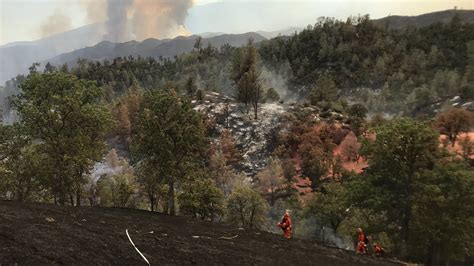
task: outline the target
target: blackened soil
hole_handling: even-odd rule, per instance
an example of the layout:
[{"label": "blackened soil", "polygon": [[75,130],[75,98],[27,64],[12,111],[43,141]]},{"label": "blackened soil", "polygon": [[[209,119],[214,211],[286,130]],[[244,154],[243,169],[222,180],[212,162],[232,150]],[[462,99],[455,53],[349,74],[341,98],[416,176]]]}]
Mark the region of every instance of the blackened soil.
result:
[{"label": "blackened soil", "polygon": [[400,265],[397,262],[365,256],[359,256],[344,250],[319,246],[310,241],[294,239],[287,240],[278,235],[252,230],[241,230],[237,228],[220,224],[199,221],[182,217],[174,217],[146,211],[109,208],[66,207],[44,204],[29,204],[0,201],[0,265],[49,265],[53,264],[80,265],[147,265],[129,242],[125,232],[127,228],[132,239],[152,265],[180,265],[187,264],[212,265]]}]

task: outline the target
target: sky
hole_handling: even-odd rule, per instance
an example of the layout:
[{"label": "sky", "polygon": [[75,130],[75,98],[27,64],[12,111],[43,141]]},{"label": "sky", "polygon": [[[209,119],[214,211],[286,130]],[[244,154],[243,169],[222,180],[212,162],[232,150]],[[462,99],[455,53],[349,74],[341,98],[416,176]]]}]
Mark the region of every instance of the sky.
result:
[{"label": "sky", "polygon": [[[273,31],[295,26],[302,27],[316,22],[318,17],[324,16],[344,19],[351,15],[370,14],[371,18],[378,18],[390,15],[415,15],[454,8],[455,6],[459,9],[474,9],[474,0],[446,0],[442,1],[422,0],[367,0],[361,1],[351,0],[242,0],[194,0],[193,6],[188,10],[184,25],[188,33],[218,32],[235,33],[262,30]],[[101,19],[102,15],[93,13],[101,9],[93,5],[101,1],[93,0],[0,0],[0,45],[17,41],[29,41],[39,39],[46,36],[86,25]]]}]

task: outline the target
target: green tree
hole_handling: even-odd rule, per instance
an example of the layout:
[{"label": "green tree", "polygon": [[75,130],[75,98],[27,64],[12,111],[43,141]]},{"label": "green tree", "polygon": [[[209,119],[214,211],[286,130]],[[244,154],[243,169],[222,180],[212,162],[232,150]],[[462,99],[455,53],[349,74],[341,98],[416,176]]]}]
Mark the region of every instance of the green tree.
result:
[{"label": "green tree", "polygon": [[366,118],[368,111],[366,107],[362,104],[361,103],[357,103],[352,105],[348,108],[347,112],[350,117],[364,120]]},{"label": "green tree", "polygon": [[451,108],[439,114],[436,121],[436,126],[441,134],[445,134],[450,141],[454,148],[457,138],[460,133],[469,131],[471,126],[473,122],[474,117],[473,113],[461,108]]},{"label": "green tree", "polygon": [[315,148],[305,150],[302,154],[302,170],[304,175],[308,176],[311,181],[311,187],[314,191],[318,188],[321,182],[321,178],[327,173],[328,167],[324,160],[324,154],[319,148]]},{"label": "green tree", "polygon": [[238,224],[244,228],[256,228],[260,227],[264,224],[268,205],[258,192],[252,189],[249,185],[241,184],[235,188],[226,201],[227,219],[233,223]]},{"label": "green tree", "polygon": [[89,174],[94,164],[102,159],[106,147],[105,140],[106,135],[111,125],[111,114],[102,102],[104,90],[96,86],[94,82],[77,79],[75,76],[58,72],[41,74],[33,73],[21,85],[22,92],[13,99],[13,105],[20,115],[22,124],[31,138],[38,142],[38,147],[46,157],[43,164],[48,166],[52,172],[49,177],[48,183],[55,197],[64,206],[68,194],[72,197],[71,193],[75,193],[78,198],[76,202],[80,203],[82,184],[85,180],[85,176]]},{"label": "green tree", "polygon": [[259,78],[260,76],[260,71],[258,68],[258,53],[253,43],[253,39],[249,39],[247,45],[241,49],[234,59],[232,68],[233,75],[232,79],[237,86],[237,98],[247,106],[249,103],[253,105],[255,119],[257,119],[258,105],[262,97],[261,86]]},{"label": "green tree", "polygon": [[4,126],[0,124],[0,174],[2,177],[0,180],[0,191],[2,194],[11,193],[11,198],[18,201],[27,201],[32,199],[34,195],[39,192],[44,184],[44,177],[46,170],[42,165],[42,161],[44,157],[37,145],[33,144],[30,137],[24,134],[24,129],[18,124]]},{"label": "green tree", "polygon": [[464,136],[466,137],[461,138],[459,142],[461,149],[461,155],[466,161],[470,161],[469,160],[474,153],[474,141],[472,141],[469,135]]},{"label": "green tree", "polygon": [[182,191],[177,198],[180,206],[180,210],[183,214],[190,215],[196,218],[213,220],[217,217],[223,215],[223,206],[224,198],[223,194],[216,185],[207,175],[203,176],[195,176],[192,181],[185,182],[182,187]]},{"label": "green tree", "polygon": [[136,177],[132,173],[128,173],[124,173],[116,174],[115,175],[105,176],[98,181],[98,194],[100,198],[100,203],[102,206],[125,207],[133,206],[135,205],[131,202],[133,194],[135,193],[138,188]]},{"label": "green tree", "polygon": [[[417,192],[415,186],[421,173],[433,168],[438,151],[438,135],[428,124],[408,119],[396,119],[375,128],[376,140],[366,140],[362,145],[361,153],[367,157],[369,163],[369,167],[366,173],[369,186],[366,191],[361,191],[360,201],[374,209],[387,214],[388,223],[395,223],[401,229],[391,232],[395,234],[400,233],[399,240],[402,257],[407,255],[407,247],[412,231],[410,227],[413,217],[414,199]],[[372,197],[365,197],[366,194],[372,194]]]},{"label": "green tree", "polygon": [[417,258],[426,258],[425,263],[428,265],[442,265],[452,259],[462,260],[473,255],[474,239],[474,176],[472,170],[467,168],[463,165],[455,162],[439,162],[433,170],[428,170],[422,173],[417,187],[418,191],[414,201],[412,229],[413,233],[410,250],[413,256]]},{"label": "green tree", "polygon": [[273,88],[269,88],[266,92],[265,99],[266,101],[271,102],[276,102],[280,100],[280,96],[277,91]]},{"label": "green tree", "polygon": [[150,205],[150,211],[156,211],[160,203],[163,208],[163,212],[168,213],[168,209],[169,203],[164,195],[169,191],[166,181],[161,174],[159,170],[151,161],[146,160],[142,160],[134,165],[135,167],[141,191],[145,193],[147,198]]},{"label": "green tree", "polygon": [[188,96],[192,97],[193,96],[194,96],[197,91],[198,88],[193,77],[189,77],[186,81],[185,86],[185,90]]},{"label": "green tree", "polygon": [[366,107],[363,104],[357,103],[350,106],[347,111],[349,118],[349,124],[351,125],[352,131],[356,134],[354,135],[358,136],[364,131],[364,127],[365,119],[367,115],[368,111]]},{"label": "green tree", "polygon": [[474,99],[474,41],[471,41],[466,44],[467,48],[468,60],[468,65],[466,66],[464,75],[462,80],[461,95],[464,100]]},{"label": "green tree", "polygon": [[240,180],[241,178],[232,168],[228,163],[228,161],[224,155],[219,149],[210,157],[209,164],[209,170],[211,177],[215,182],[218,188],[223,192],[225,196],[228,196],[231,192],[236,182]]},{"label": "green tree", "polygon": [[141,88],[137,86],[133,86],[127,90],[125,94],[120,97],[113,103],[112,108],[112,115],[115,121],[115,127],[113,133],[118,136],[121,143],[123,143],[127,152],[130,152],[131,132],[132,123],[136,116],[139,109],[139,106],[141,99],[143,93]]},{"label": "green tree", "polygon": [[444,71],[437,71],[433,78],[431,82],[431,89],[435,91],[438,95],[444,95],[452,97],[452,96],[457,94],[458,88],[460,84],[460,79],[459,75],[456,71],[452,71],[446,70]]},{"label": "green tree", "polygon": [[287,159],[282,162],[282,166],[283,176],[285,178],[285,182],[287,187],[287,190],[288,194],[291,194],[293,187],[292,189],[292,185],[294,182],[294,178],[297,173],[296,170],[293,160]]},{"label": "green tree", "polygon": [[326,74],[323,74],[316,82],[315,86],[313,88],[310,93],[310,100],[311,104],[316,105],[320,104],[322,102],[330,103],[336,100],[337,93],[337,89],[336,84],[331,76]]},{"label": "green tree", "polygon": [[268,159],[266,167],[256,175],[259,181],[259,184],[264,192],[265,194],[270,189],[270,205],[273,206],[275,202],[275,192],[283,183],[283,172],[280,161],[277,159],[272,157]]},{"label": "green tree", "polygon": [[314,193],[312,198],[306,210],[306,215],[308,216],[317,218],[321,224],[329,227],[337,231],[339,227],[349,214],[350,203],[347,189],[343,184],[337,183],[331,183],[324,185],[322,191]]},{"label": "green tree", "polygon": [[193,110],[191,103],[185,99],[181,98],[173,91],[165,91],[156,90],[145,93],[136,121],[132,126],[132,159],[143,169],[142,174],[150,176],[144,184],[149,197],[155,194],[161,182],[165,181],[168,187],[168,196],[167,210],[172,215],[176,214],[175,201],[175,189],[179,182],[183,180],[189,170],[204,163],[204,153],[207,149],[207,142],[205,136],[205,129],[202,118],[199,113]]}]

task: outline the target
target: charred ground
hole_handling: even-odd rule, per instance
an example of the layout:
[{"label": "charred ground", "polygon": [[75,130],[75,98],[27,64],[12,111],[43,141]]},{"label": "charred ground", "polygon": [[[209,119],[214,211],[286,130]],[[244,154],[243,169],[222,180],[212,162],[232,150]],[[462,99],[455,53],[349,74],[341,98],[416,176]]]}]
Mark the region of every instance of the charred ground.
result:
[{"label": "charred ground", "polygon": [[210,265],[221,264],[246,265],[250,264],[331,265],[397,265],[398,263],[387,260],[357,256],[350,252],[338,249],[319,246],[309,241],[294,239],[289,241],[277,235],[253,230],[240,230],[234,227],[189,219],[182,217],[173,217],[145,211],[125,209],[76,207],[62,207],[45,204],[23,204],[14,202],[0,201],[0,264],[36,265],[41,264],[109,264],[136,265],[145,264],[128,240],[125,232],[127,228],[136,245],[145,255],[152,265],[161,264],[191,264]]}]

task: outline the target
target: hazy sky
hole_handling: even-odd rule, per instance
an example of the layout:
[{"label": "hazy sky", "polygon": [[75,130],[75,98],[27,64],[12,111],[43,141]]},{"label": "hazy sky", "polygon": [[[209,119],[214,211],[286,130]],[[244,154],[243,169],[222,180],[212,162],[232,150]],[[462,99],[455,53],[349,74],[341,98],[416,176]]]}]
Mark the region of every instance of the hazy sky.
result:
[{"label": "hazy sky", "polygon": [[[367,0],[363,1],[349,0],[255,0],[249,1],[227,0],[195,0],[192,8],[188,10],[189,14],[184,25],[191,33],[214,32],[242,32],[258,30],[276,30],[292,26],[304,26],[315,23],[319,16],[329,16],[343,19],[350,15],[365,14],[370,14],[373,19],[390,15],[412,15],[441,10],[450,9],[456,6],[460,9],[474,9],[474,0],[446,0],[442,1],[422,0]],[[98,3],[98,0],[0,0],[0,44],[16,41],[25,41],[34,40],[55,32],[59,32],[78,27],[91,23],[91,10],[87,11],[87,7],[91,7],[90,3]]]}]

